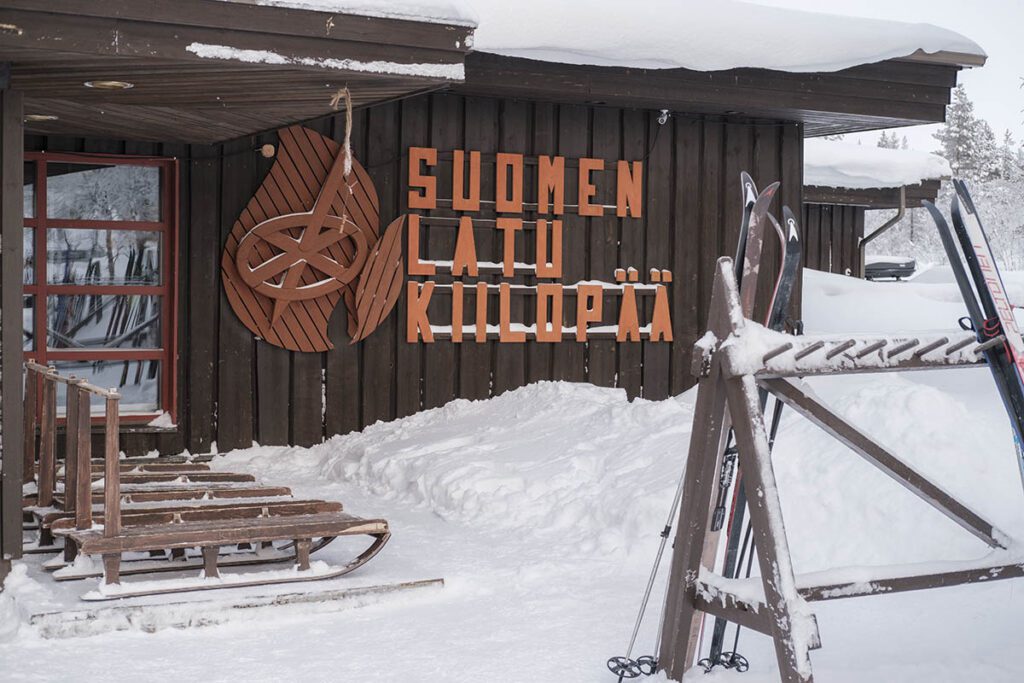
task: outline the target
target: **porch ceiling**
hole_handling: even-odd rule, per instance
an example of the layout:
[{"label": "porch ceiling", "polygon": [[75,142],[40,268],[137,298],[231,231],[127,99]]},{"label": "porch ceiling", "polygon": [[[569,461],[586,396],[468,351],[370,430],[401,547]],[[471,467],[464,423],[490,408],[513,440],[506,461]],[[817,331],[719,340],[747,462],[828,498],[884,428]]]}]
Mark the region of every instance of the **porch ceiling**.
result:
[{"label": "porch ceiling", "polygon": [[[330,113],[332,95],[348,85],[356,107],[444,87],[460,79],[470,27],[358,16],[211,0],[177,0],[173,3],[124,0],[52,0],[41,7],[37,0],[4,0],[0,23],[0,62],[9,63],[9,87],[24,93],[26,115],[57,116],[57,120],[26,121],[26,132],[209,143],[279,127]],[[83,85],[88,81],[127,81],[134,86],[125,90],[103,90]]]}]

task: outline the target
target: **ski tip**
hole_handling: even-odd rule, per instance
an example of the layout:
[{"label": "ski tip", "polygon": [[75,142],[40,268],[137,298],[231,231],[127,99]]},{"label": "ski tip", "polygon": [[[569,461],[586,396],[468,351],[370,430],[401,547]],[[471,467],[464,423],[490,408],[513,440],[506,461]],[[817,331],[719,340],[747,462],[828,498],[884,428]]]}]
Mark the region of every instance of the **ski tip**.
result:
[{"label": "ski tip", "polygon": [[795,215],[788,205],[783,205],[783,218],[785,225],[787,236],[787,240],[792,241],[799,241],[800,237],[799,224]]},{"label": "ski tip", "polygon": [[752,178],[746,171],[740,172],[741,192],[744,203],[751,203],[755,201],[758,195],[757,187]]},{"label": "ski tip", "polygon": [[954,199],[958,200],[964,209],[969,213],[973,215],[977,213],[977,211],[965,181],[961,179],[954,179],[954,186],[955,192]]},{"label": "ski tip", "polygon": [[948,227],[948,223],[939,208],[932,202],[928,200],[922,200],[921,204],[928,211],[937,227],[942,228]]},{"label": "ski tip", "polygon": [[756,204],[761,205],[765,211],[770,204],[781,184],[781,183],[777,181],[763,188],[757,198]]}]

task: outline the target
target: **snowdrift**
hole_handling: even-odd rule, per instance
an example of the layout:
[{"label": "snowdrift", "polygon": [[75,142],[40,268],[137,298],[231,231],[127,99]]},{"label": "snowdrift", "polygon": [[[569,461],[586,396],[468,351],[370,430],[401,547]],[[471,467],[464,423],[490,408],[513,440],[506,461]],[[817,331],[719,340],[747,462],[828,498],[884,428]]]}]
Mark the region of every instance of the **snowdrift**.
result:
[{"label": "snowdrift", "polygon": [[[659,533],[685,460],[692,415],[689,395],[661,402],[627,401],[623,390],[545,381],[482,402],[462,400],[397,421],[372,425],[362,432],[336,437],[312,449],[261,448],[229,454],[223,467],[245,467],[270,479],[294,481],[297,476],[317,489],[356,486],[385,503],[417,506],[448,522],[549,542],[556,536],[572,545],[574,552],[627,557],[638,547],[646,550]],[[1010,533],[1024,529],[1021,483],[1015,467],[1010,430],[986,368],[816,379],[813,386],[841,412],[924,473]],[[834,566],[902,564],[917,561],[966,560],[984,556],[986,547],[806,421],[789,412],[783,423],[774,459],[797,572],[820,571]],[[806,270],[805,318],[809,332],[892,332],[918,330],[954,330],[963,308],[954,284],[940,277],[929,283],[876,283]],[[321,491],[321,495],[345,496],[343,491]]]},{"label": "snowdrift", "polygon": [[243,459],[246,467],[262,476],[280,476],[291,482],[298,470],[308,479],[356,485],[384,500],[421,507],[445,520],[500,531],[549,538],[556,533],[577,552],[615,553],[631,548],[631,540],[658,533],[662,518],[683,464],[692,411],[686,400],[628,402],[624,390],[581,384],[540,382],[485,401],[460,400],[391,423],[378,422],[359,433],[336,437],[313,449],[259,449],[229,455],[223,467],[238,466]]}]

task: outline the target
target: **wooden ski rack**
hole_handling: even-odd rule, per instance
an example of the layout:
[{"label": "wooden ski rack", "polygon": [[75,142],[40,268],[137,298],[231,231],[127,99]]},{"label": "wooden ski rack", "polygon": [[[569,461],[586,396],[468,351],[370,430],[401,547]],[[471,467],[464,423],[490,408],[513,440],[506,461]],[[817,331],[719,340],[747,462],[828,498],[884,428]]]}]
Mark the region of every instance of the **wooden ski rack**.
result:
[{"label": "wooden ski rack", "polygon": [[[790,336],[768,330],[745,317],[730,258],[718,260],[710,308],[708,333],[696,344],[693,370],[699,382],[667,594],[663,614],[657,666],[676,682],[696,659],[703,612],[773,637],[781,681],[806,683],[813,680],[809,651],[820,646],[816,620],[808,604],[814,601],[915,590],[1024,576],[1024,559],[1006,553],[1009,537],[828,407],[800,378],[810,376],[976,366],[984,363],[981,353],[998,339],[979,344],[972,333],[931,334]],[[872,579],[843,581],[840,569],[825,583],[794,575],[759,394],[765,390],[848,446],[860,456],[996,551],[978,564],[955,562],[942,567],[879,568]],[[723,456],[723,441],[731,423],[735,435],[760,569],[760,579],[727,579],[711,571],[718,545],[718,533],[710,530]],[[751,602],[752,583],[760,583],[761,599]]]},{"label": "wooden ski rack", "polygon": [[[102,575],[106,588],[82,597],[90,601],[170,592],[327,579],[351,572],[374,557],[391,536],[386,520],[358,518],[344,512],[341,503],[293,499],[289,488],[256,484],[254,475],[215,471],[206,463],[157,459],[120,460],[119,445],[119,394],[71,377],[61,377],[54,368],[26,362],[25,466],[38,492],[27,500],[26,511],[38,522],[37,552],[60,550],[53,536],[64,538],[63,555],[43,564],[60,580]],[[371,544],[349,563],[339,566],[311,565],[310,554],[340,536],[370,536]],[[67,385],[66,444],[63,478],[55,456],[56,428],[56,384]],[[194,581],[153,581],[120,586],[120,575],[187,569],[193,566],[204,572]],[[99,462],[91,459],[91,396],[103,398],[104,456]],[[298,571],[236,574],[221,578],[218,567],[266,564],[273,562],[293,562]],[[102,556],[102,570],[68,565],[78,553]],[[36,468],[37,390],[42,390],[39,420],[39,464]],[[189,559],[188,550],[202,555]],[[127,560],[127,554],[146,558]]]}]

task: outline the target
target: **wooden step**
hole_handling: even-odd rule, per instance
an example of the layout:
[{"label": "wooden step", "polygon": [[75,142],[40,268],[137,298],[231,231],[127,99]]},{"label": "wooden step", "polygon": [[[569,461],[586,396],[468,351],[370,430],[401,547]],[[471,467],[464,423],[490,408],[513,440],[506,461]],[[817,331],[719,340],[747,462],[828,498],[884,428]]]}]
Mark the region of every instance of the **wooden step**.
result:
[{"label": "wooden step", "polygon": [[118,536],[104,537],[103,529],[71,531],[65,535],[73,540],[84,554],[118,554],[124,552],[179,548],[202,547],[281,540],[293,540],[368,534],[373,535],[384,535],[389,533],[387,521],[380,519],[362,519],[343,512],[336,512],[246,519],[208,520],[156,525],[131,526],[123,528]]}]

